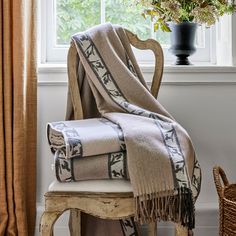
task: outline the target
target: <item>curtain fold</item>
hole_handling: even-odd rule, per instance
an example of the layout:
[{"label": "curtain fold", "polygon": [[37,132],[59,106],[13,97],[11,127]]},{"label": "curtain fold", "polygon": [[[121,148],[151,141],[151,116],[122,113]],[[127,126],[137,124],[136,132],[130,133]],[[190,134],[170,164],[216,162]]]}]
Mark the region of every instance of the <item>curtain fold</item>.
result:
[{"label": "curtain fold", "polygon": [[36,211],[36,132],[37,125],[36,122],[37,109],[36,104],[37,99],[36,46],[36,0],[0,0],[0,75],[1,79],[0,84],[0,151],[0,236],[7,235],[17,235],[21,236],[34,235]]}]

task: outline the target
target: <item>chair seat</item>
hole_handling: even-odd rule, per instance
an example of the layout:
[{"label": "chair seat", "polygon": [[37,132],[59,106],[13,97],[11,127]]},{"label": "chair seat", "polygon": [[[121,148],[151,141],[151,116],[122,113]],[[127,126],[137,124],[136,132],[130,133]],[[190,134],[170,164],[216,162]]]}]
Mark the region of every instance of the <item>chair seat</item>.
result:
[{"label": "chair seat", "polygon": [[133,192],[132,187],[130,182],[125,180],[90,180],[74,182],[62,183],[55,180],[50,184],[49,189],[50,192],[89,192],[93,193],[97,192],[104,193],[120,193]]}]

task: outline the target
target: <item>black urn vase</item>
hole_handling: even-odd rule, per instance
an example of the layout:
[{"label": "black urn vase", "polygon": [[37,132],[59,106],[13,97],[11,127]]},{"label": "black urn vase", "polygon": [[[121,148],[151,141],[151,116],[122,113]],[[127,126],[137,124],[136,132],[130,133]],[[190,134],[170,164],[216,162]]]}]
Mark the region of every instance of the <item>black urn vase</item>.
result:
[{"label": "black urn vase", "polygon": [[176,23],[171,23],[173,22],[169,23],[169,26],[171,30],[170,36],[171,40],[171,46],[169,49],[170,52],[177,57],[175,64],[178,65],[191,65],[191,64],[188,58],[191,55],[196,51],[195,40],[196,33],[197,27],[197,23],[188,22]]}]

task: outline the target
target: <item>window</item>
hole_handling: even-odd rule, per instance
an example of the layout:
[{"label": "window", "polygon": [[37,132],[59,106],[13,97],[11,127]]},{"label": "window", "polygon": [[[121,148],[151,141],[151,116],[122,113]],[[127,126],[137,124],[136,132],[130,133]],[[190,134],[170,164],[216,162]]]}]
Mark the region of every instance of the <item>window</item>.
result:
[{"label": "window", "polygon": [[[108,22],[121,25],[135,33],[142,39],[152,38],[156,39],[161,43],[164,50],[166,63],[173,61],[173,57],[168,53],[169,41],[169,33],[158,32],[154,32],[152,22],[146,18],[146,20],[141,16],[142,8],[132,5],[132,1],[124,0],[45,0],[41,0],[41,14],[42,28],[41,32],[42,40],[42,63],[65,63],[71,36],[76,32],[83,31],[97,24]],[[203,26],[199,26],[196,41],[198,49],[196,54],[192,58],[193,61],[203,62],[204,63],[214,62],[214,57],[212,48],[214,47],[214,28],[208,29]],[[151,52],[142,52],[138,50],[134,50],[139,63],[143,64],[152,63],[154,58]]]}]

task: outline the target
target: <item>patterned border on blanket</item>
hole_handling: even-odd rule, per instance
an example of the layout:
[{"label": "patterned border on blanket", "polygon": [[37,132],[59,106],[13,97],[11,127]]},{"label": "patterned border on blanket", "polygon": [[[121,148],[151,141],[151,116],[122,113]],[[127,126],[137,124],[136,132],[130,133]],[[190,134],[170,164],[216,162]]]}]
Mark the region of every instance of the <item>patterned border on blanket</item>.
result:
[{"label": "patterned border on blanket", "polygon": [[120,220],[120,222],[122,230],[124,236],[138,236],[138,233],[135,222],[134,223],[134,219],[132,216],[131,218],[125,219]]},{"label": "patterned border on blanket", "polygon": [[195,161],[194,159],[193,174],[191,182],[192,183],[191,187],[192,186],[193,197],[195,198],[195,202],[196,201],[200,193],[201,184],[202,180],[202,177],[200,165],[197,159],[195,158],[197,157],[194,157]]},{"label": "patterned border on blanket", "polygon": [[[64,123],[66,122],[53,122],[55,123],[50,123],[47,128],[48,137],[50,137],[50,135],[55,136],[55,132],[54,134],[50,132],[50,127],[51,126],[53,126],[54,129],[61,132],[63,134],[62,136],[64,140],[64,147],[61,147],[60,149],[63,153],[64,151],[65,156],[73,158],[74,157],[78,157],[83,156],[83,151],[81,141],[79,135],[75,129],[73,128],[68,128],[68,126]],[[51,149],[54,153],[56,151],[52,146],[50,140],[50,138],[48,138],[49,143],[51,147]]]},{"label": "patterned border on blanket", "polygon": [[108,156],[108,168],[109,178],[112,179],[128,179],[127,169],[126,160],[126,152],[119,152],[115,153],[109,153]]},{"label": "patterned border on blanket", "polygon": [[[74,175],[74,171],[73,162],[74,158],[69,159],[65,159],[62,153],[61,153],[59,149],[55,154],[54,158],[55,168],[56,177],[59,182],[71,182],[75,181]],[[62,177],[63,175],[63,179]]]}]

